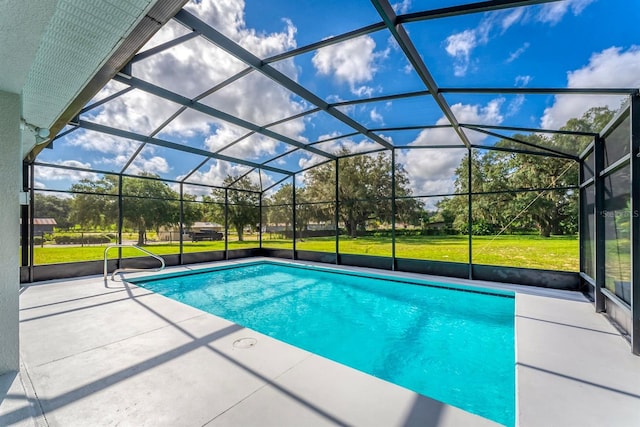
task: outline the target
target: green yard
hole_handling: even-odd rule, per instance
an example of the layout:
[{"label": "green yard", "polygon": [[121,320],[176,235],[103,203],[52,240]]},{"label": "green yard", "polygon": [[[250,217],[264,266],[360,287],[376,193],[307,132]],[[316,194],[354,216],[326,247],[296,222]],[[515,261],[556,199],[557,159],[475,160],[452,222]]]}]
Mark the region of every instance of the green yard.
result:
[{"label": "green yard", "polygon": [[[555,236],[548,238],[530,235],[508,235],[499,237],[489,236],[476,236],[473,240],[473,262],[481,264],[572,271],[579,271],[579,241],[577,236]],[[396,240],[396,257],[468,263],[468,236],[398,236]],[[42,247],[35,247],[35,264],[44,264],[94,260],[103,260],[105,245],[85,246],[46,245]],[[383,237],[364,237],[352,238],[344,236],[340,240],[340,252],[346,254],[359,254],[391,257],[391,239]],[[312,251],[335,252],[335,238],[330,237],[303,239],[297,242],[296,249]],[[220,250],[224,250],[224,241],[207,242],[184,242],[184,253]],[[179,253],[179,243],[153,243],[146,246],[148,250],[162,255]],[[288,240],[264,238],[262,243],[264,248],[292,249],[292,241]],[[229,241],[229,249],[259,247],[256,235],[248,235],[243,242]],[[123,248],[123,257],[139,256],[143,253],[130,248]],[[112,249],[109,254],[110,258],[117,258],[118,250]]]},{"label": "green yard", "polygon": [[[477,236],[473,238],[473,263],[483,264],[571,271],[579,271],[579,241],[577,236],[554,236],[550,238],[529,235],[521,236]],[[396,241],[396,257],[468,263],[468,236],[397,236]],[[355,239],[347,237],[340,237],[340,252],[347,254],[359,254],[385,256],[391,256],[392,247],[390,238],[370,237],[359,237]],[[314,251],[335,252],[335,238],[312,238],[297,242],[296,249]],[[263,240],[263,248],[291,248],[291,242]]]}]

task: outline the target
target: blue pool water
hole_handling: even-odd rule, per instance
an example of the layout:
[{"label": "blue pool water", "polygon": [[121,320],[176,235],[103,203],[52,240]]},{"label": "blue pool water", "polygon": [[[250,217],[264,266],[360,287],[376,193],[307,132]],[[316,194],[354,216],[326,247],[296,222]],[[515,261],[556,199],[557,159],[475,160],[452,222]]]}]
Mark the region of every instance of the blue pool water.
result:
[{"label": "blue pool water", "polygon": [[312,352],[436,399],[509,426],[515,425],[515,368],[514,319],[515,301],[512,293],[450,285],[368,275],[323,268],[268,262],[260,262],[209,269],[203,272],[174,274],[131,280],[135,284]]}]

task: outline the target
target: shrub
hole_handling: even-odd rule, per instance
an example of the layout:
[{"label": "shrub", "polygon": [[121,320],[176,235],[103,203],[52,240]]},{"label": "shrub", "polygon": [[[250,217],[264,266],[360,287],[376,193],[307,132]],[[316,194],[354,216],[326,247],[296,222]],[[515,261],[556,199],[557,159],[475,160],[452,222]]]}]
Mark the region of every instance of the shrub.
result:
[{"label": "shrub", "polygon": [[69,244],[101,244],[110,243],[111,239],[105,235],[96,235],[90,234],[86,235],[78,234],[71,234],[67,235],[57,236],[53,239],[55,243],[60,245]]}]

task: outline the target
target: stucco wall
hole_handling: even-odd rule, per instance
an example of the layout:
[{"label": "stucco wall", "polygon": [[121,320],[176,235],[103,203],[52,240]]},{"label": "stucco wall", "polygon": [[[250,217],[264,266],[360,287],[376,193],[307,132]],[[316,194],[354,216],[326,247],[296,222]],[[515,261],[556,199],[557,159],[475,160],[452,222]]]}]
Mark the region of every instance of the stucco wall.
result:
[{"label": "stucco wall", "polygon": [[0,374],[10,371],[18,371],[19,363],[18,336],[19,255],[19,200],[21,161],[20,112],[21,107],[19,95],[0,91],[0,230],[2,230],[2,241],[0,245]]}]

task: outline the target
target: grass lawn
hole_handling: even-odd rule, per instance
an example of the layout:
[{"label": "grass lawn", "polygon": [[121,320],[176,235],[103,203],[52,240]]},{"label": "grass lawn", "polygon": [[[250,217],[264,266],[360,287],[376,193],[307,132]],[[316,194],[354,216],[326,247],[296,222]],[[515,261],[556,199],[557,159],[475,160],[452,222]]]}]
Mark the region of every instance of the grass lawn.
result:
[{"label": "grass lawn", "polygon": [[[509,235],[505,236],[474,236],[473,241],[473,263],[481,264],[572,271],[579,271],[579,241],[577,236],[553,236],[549,238],[529,235]],[[396,241],[396,257],[468,263],[468,236],[397,236]],[[340,253],[391,256],[391,239],[379,237],[359,237],[354,239],[349,237],[340,237]],[[335,237],[306,239],[297,242],[296,247],[300,250],[335,252]],[[263,247],[274,248],[291,249],[291,241],[263,240]]]},{"label": "grass lawn", "polygon": [[[555,236],[548,238],[528,235],[508,236],[476,236],[473,240],[473,262],[481,264],[569,271],[579,271],[579,239],[575,236]],[[398,236],[396,240],[396,257],[468,263],[468,238],[464,236]],[[35,264],[43,264],[93,260],[102,260],[105,246],[84,246],[46,245],[42,247],[35,247]],[[347,254],[361,254],[391,257],[391,239],[383,237],[364,237],[352,238],[344,236],[340,238],[340,252]],[[324,237],[299,240],[296,246],[299,250],[327,252],[335,252],[335,237]],[[220,250],[224,250],[224,241],[184,242],[184,253]],[[153,243],[146,246],[149,251],[162,255],[179,253],[179,243]],[[230,250],[244,248],[258,247],[258,236],[248,234],[243,242],[229,241],[228,246]],[[287,249],[292,249],[292,240],[263,239],[263,248]],[[135,249],[123,248],[123,257],[134,257],[144,255]],[[117,250],[112,249],[109,254],[111,259],[117,257]]]},{"label": "grass lawn", "polygon": [[[46,245],[43,247],[37,245],[34,249],[34,254],[35,264],[48,264],[83,261],[104,260],[104,251],[107,245],[87,245],[83,246],[59,245]],[[224,241],[214,241],[190,242],[183,242],[183,252],[185,253],[224,250]],[[171,243],[152,243],[143,247],[155,254],[162,255],[179,254],[180,249],[178,241]],[[260,246],[256,236],[245,237],[245,241],[241,242],[237,241],[229,241],[228,246],[229,250],[246,248],[255,248]],[[134,248],[122,248],[123,257],[130,257],[147,256],[144,253]],[[109,251],[109,259],[114,259],[118,257],[118,250],[115,248]]]}]

